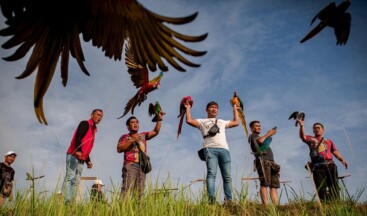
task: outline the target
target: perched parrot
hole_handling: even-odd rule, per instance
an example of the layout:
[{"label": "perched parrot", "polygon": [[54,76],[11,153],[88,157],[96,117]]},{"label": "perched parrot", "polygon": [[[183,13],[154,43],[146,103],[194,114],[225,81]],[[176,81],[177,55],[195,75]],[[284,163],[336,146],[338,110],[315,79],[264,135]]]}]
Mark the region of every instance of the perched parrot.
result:
[{"label": "perched parrot", "polygon": [[179,136],[181,133],[183,121],[186,111],[186,109],[184,105],[184,104],[188,102],[192,108],[193,104],[193,101],[191,97],[189,96],[187,96],[185,97],[181,100],[180,105],[179,113],[180,113],[177,118],[181,118],[180,119],[178,127],[177,136],[177,141],[179,137]]},{"label": "perched parrot", "polygon": [[165,114],[162,109],[158,101],[156,101],[155,104],[151,103],[149,105],[149,109],[148,113],[150,117],[153,116],[154,116],[152,120],[152,122],[157,122],[159,113],[163,112]]},{"label": "perched parrot", "polygon": [[156,77],[149,81],[149,73],[147,68],[137,63],[136,62],[135,56],[129,46],[126,46],[126,56],[125,60],[128,67],[128,72],[131,76],[131,80],[136,88],[140,88],[133,98],[131,98],[126,105],[124,112],[122,116],[117,119],[124,117],[131,109],[131,114],[135,113],[134,112],[134,108],[138,105],[139,107],[146,99],[148,94],[154,90],[160,88],[160,81],[163,76],[163,71]]},{"label": "perched parrot", "polygon": [[[290,116],[288,120],[292,119],[292,118],[296,120],[297,120],[297,119],[304,120],[305,116],[305,113],[297,111],[294,111]],[[298,126],[298,122],[296,121],[295,124],[296,128]]]},{"label": "perched parrot", "polygon": [[236,92],[234,92],[234,94],[231,100],[230,101],[231,105],[234,106],[236,104],[240,105],[239,106],[237,110],[239,115],[239,117],[243,126],[247,137],[249,136],[247,128],[246,120],[245,119],[244,109],[242,101],[241,101]]},{"label": "perched parrot", "polygon": [[313,37],[321,31],[327,26],[334,28],[334,32],[337,40],[336,45],[344,45],[347,43],[349,36],[351,25],[351,14],[346,11],[352,2],[349,0],[345,0],[341,3],[337,7],[335,2],[331,3],[324,8],[311,20],[311,26],[317,18],[320,19],[320,23],[305,36],[300,42],[301,43],[305,42]]},{"label": "perched parrot", "polygon": [[85,59],[80,38],[87,42],[91,41],[92,45],[101,49],[107,57],[116,60],[121,60],[125,40],[130,39],[131,48],[136,55],[137,62],[144,67],[148,67],[152,71],[156,71],[158,67],[162,71],[169,70],[163,59],[179,71],[186,71],[176,60],[190,67],[199,67],[200,65],[191,62],[181,55],[182,53],[191,56],[203,56],[207,51],[195,51],[183,45],[178,41],[193,42],[199,42],[205,40],[207,34],[192,36],[181,34],[168,27],[165,23],[176,25],[191,23],[197,16],[197,12],[187,17],[175,18],[163,16],[148,10],[135,0],[27,0],[0,0],[0,5],[3,16],[7,19],[4,23],[8,26],[0,31],[0,36],[9,38],[1,47],[5,49],[11,49],[16,47],[16,52],[3,60],[10,61],[17,61],[28,55],[29,57],[26,68],[16,79],[22,79],[29,76],[38,69],[34,89],[34,107],[36,116],[41,124],[47,124],[43,108],[43,98],[52,80],[58,62],[61,57],[60,66],[62,84],[66,87],[68,79],[68,68],[70,55],[75,59],[84,73],[89,76],[89,73],[84,64]]}]

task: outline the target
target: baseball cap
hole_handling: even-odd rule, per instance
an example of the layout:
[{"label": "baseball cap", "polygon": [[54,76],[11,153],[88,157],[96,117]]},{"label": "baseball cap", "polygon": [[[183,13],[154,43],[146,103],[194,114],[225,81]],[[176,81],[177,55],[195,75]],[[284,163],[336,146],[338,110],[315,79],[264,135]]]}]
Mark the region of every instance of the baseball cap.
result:
[{"label": "baseball cap", "polygon": [[9,151],[4,155],[7,156],[15,154],[13,155],[17,156],[17,154],[13,151]]},{"label": "baseball cap", "polygon": [[94,184],[100,185],[104,186],[103,182],[101,181],[103,180],[97,179],[94,181]]}]

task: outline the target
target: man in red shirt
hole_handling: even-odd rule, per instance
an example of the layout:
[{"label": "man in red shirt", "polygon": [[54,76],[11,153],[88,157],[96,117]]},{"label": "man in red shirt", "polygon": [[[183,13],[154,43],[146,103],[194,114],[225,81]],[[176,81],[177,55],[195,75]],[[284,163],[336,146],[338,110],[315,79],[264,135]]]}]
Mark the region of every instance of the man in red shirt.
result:
[{"label": "man in red shirt", "polygon": [[70,146],[67,152],[66,161],[66,172],[63,187],[64,192],[65,204],[69,204],[74,197],[76,188],[79,183],[84,164],[85,163],[87,164],[87,168],[91,169],[93,165],[90,159],[89,155],[93,147],[94,143],[95,133],[98,131],[96,126],[102,119],[103,115],[103,111],[99,109],[96,109],[92,111],[90,119],[85,121],[80,122],[79,126],[74,133]]},{"label": "man in red shirt", "polygon": [[121,192],[122,197],[126,198],[127,195],[135,189],[138,193],[139,197],[142,196],[145,186],[145,180],[146,174],[142,170],[139,164],[139,151],[138,147],[140,147],[141,151],[147,153],[147,148],[146,141],[151,139],[156,136],[159,132],[161,127],[161,122],[163,119],[164,111],[158,114],[158,119],[154,128],[152,131],[139,133],[139,121],[135,116],[131,116],[126,122],[127,130],[128,128],[129,133],[121,136],[118,142],[117,147],[117,152],[120,153],[124,152],[124,162],[122,170],[122,176],[123,180]]},{"label": "man in red shirt", "polygon": [[312,169],[314,181],[318,190],[318,195],[321,200],[325,200],[330,199],[326,193],[328,188],[330,192],[332,198],[339,199],[339,189],[337,180],[338,176],[337,167],[333,160],[333,155],[344,165],[347,170],[348,164],[343,158],[341,154],[336,147],[332,141],[332,140],[323,138],[324,130],[324,126],[320,123],[315,123],[313,126],[313,130],[314,136],[305,135],[304,128],[304,121],[300,119],[295,120],[298,122],[300,126],[299,135],[303,142],[304,142],[309,146],[310,150],[310,155],[313,166],[313,169]]}]

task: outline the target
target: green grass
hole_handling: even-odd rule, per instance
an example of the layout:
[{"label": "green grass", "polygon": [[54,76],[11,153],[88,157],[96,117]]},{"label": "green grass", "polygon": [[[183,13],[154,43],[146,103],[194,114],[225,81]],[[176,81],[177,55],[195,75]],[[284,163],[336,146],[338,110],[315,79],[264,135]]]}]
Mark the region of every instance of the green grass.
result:
[{"label": "green grass", "polygon": [[91,202],[87,193],[77,204],[69,205],[64,205],[63,197],[55,191],[50,194],[40,192],[30,193],[26,191],[17,191],[15,195],[15,200],[0,207],[0,215],[35,215],[39,216],[50,215],[81,215],[85,216],[114,215],[137,215],[141,216],[184,215],[245,215],[321,215],[367,215],[367,203],[358,201],[364,191],[362,190],[349,197],[343,190],[341,193],[341,200],[332,202],[323,203],[321,208],[315,200],[306,200],[304,194],[298,193],[291,188],[290,191],[289,203],[285,205],[275,206],[274,205],[264,206],[253,198],[248,193],[248,185],[243,185],[240,191],[235,191],[234,195],[236,201],[224,204],[220,203],[211,205],[206,202],[206,196],[205,191],[201,191],[195,196],[189,187],[183,185],[178,188],[168,180],[159,188],[158,180],[154,183],[148,180],[146,190],[142,198],[140,199],[133,195],[125,199],[119,199],[120,187],[115,185],[104,190],[108,199],[108,203]]}]

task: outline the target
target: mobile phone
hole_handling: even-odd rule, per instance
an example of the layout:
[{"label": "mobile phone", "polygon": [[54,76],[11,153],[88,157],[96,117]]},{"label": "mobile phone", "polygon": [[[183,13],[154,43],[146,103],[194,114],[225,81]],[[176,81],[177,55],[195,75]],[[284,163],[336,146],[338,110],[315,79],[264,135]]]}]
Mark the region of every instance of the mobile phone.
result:
[{"label": "mobile phone", "polygon": [[276,130],[277,130],[277,127],[275,127],[271,129]]}]

